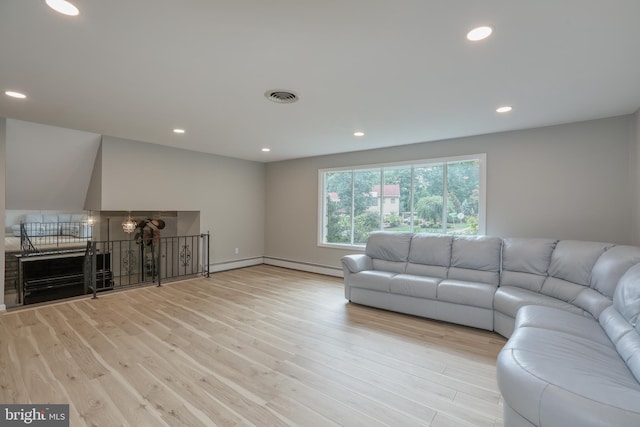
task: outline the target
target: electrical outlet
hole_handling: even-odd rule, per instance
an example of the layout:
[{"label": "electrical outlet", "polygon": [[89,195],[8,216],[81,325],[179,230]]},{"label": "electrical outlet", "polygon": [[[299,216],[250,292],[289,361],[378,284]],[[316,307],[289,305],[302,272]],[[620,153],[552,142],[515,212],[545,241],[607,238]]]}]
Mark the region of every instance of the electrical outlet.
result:
[{"label": "electrical outlet", "polygon": [[239,248],[235,248],[235,254],[239,254]]}]

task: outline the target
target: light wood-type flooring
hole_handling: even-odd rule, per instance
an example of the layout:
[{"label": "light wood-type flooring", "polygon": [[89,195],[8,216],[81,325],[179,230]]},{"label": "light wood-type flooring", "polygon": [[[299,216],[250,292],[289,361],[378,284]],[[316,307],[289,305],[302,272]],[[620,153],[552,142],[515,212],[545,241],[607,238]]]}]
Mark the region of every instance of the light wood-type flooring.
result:
[{"label": "light wood-type flooring", "polygon": [[345,301],[341,279],[263,265],[213,274],[209,277],[101,295],[97,301],[85,298],[0,313],[0,403],[69,403],[71,426],[219,426],[244,425],[267,426],[502,426],[502,400],[496,384],[495,360],[506,339],[493,333],[360,306]]}]

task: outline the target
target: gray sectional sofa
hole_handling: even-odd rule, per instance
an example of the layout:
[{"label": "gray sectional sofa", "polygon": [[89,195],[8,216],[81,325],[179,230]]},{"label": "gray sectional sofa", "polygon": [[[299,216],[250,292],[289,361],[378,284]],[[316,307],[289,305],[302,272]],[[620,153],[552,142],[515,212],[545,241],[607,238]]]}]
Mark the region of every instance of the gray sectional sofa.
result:
[{"label": "gray sectional sofa", "polygon": [[342,258],[346,298],[355,303],[496,331],[509,339],[499,356],[497,364],[498,383],[504,398],[505,426],[640,426],[640,247],[567,240],[451,236],[389,232],[375,232],[370,235],[364,254],[349,255]]}]

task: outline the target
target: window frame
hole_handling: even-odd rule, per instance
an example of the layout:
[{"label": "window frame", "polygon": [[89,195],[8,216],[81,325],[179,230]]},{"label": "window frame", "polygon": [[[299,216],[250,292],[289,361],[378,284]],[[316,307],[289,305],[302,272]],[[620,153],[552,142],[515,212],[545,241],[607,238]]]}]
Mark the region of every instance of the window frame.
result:
[{"label": "window frame", "polygon": [[[474,160],[479,161],[479,185],[478,218],[478,235],[486,235],[486,196],[487,192],[486,183],[487,157],[486,152],[466,155],[433,158],[396,162],[381,163],[318,169],[318,208],[317,231],[317,247],[356,250],[364,250],[365,244],[324,243],[324,233],[327,227],[326,214],[327,210],[325,188],[325,174],[332,172],[340,172],[351,171],[354,175],[357,171],[379,169],[382,177],[384,178],[384,169],[396,167],[411,167],[411,211],[414,212],[413,190],[414,186],[414,168],[426,166],[430,164],[440,164],[459,163]],[[351,217],[351,241],[353,241],[354,225],[353,211]],[[353,198],[354,182],[352,174],[352,212],[354,208]],[[446,192],[446,179],[442,189]],[[385,191],[381,186],[381,192]]]}]

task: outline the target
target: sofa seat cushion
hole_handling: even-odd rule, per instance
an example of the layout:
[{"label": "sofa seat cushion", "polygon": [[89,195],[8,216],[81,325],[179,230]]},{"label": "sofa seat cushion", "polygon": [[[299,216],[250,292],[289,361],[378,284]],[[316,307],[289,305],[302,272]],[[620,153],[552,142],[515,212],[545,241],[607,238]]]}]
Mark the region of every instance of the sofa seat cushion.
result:
[{"label": "sofa seat cushion", "polygon": [[497,287],[486,283],[474,282],[448,279],[438,283],[437,294],[437,299],[443,301],[477,307],[492,309],[493,305],[493,300]]},{"label": "sofa seat cushion", "polygon": [[507,286],[500,286],[495,294],[493,304],[494,309],[499,312],[515,318],[517,313],[520,308],[529,305],[539,305],[558,308],[573,313],[580,314],[584,314],[583,310],[571,304],[549,296],[517,287]]},{"label": "sofa seat cushion", "polygon": [[372,290],[389,293],[390,289],[390,281],[397,273],[373,270],[369,270],[353,274],[350,277],[350,282],[352,287]]},{"label": "sofa seat cushion", "polygon": [[433,277],[429,277],[406,274],[399,274],[390,279],[390,292],[396,294],[404,295],[413,297],[424,298],[435,300],[436,299],[438,284],[444,279]]},{"label": "sofa seat cushion", "polygon": [[515,321],[515,329],[522,327],[527,327],[553,330],[584,338],[597,343],[607,346],[611,346],[611,342],[604,330],[600,327],[594,327],[592,318],[568,312],[564,310],[556,308],[537,305],[529,305],[521,308],[518,312]]},{"label": "sofa seat cushion", "polygon": [[[532,327],[517,328],[498,356],[497,369],[498,384],[507,405],[534,425],[543,426],[559,426],[574,425],[583,427],[602,426],[623,426],[640,425],[640,385],[634,378],[626,365],[611,344],[607,345],[562,331]],[[590,320],[589,328],[599,328],[597,321]]]},{"label": "sofa seat cushion", "polygon": [[408,274],[416,276],[438,277],[443,279],[447,277],[447,272],[448,268],[446,267],[431,265],[419,264],[411,263],[407,263],[405,271]]}]

